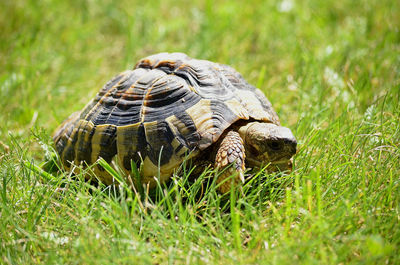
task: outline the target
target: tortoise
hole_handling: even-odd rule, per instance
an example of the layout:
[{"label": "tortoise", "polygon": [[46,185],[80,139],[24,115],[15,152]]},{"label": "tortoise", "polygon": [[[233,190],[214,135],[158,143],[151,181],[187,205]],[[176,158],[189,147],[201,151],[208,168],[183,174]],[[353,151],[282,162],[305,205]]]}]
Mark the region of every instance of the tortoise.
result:
[{"label": "tortoise", "polygon": [[[112,78],[82,110],[74,113],[59,126],[53,137],[56,149],[65,170],[71,170],[76,165],[88,166],[94,164],[93,169],[98,178],[107,185],[113,183],[113,178],[104,168],[95,163],[100,157],[109,163],[114,160],[128,175],[132,172],[131,161],[144,164],[141,174],[141,183],[154,187],[156,183],[155,176],[159,177],[160,182],[166,181],[187,157],[198,163],[204,162],[213,163],[220,173],[217,180],[219,192],[226,193],[233,184],[244,180],[245,163],[251,167],[259,167],[268,163],[280,170],[291,170],[291,158],[296,152],[297,142],[290,129],[281,126],[279,119],[270,102],[260,90],[251,85],[235,70],[229,66],[204,60],[194,59],[182,53],[159,53],[140,60],[133,69],[125,71]],[[234,174],[233,181],[223,181]]]}]

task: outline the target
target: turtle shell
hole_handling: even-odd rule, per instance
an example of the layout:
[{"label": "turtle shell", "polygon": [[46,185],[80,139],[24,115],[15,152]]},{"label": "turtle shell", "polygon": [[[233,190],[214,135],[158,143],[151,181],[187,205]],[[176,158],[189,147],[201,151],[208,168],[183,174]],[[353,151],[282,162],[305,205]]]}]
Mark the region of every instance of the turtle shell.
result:
[{"label": "turtle shell", "polygon": [[[88,103],[82,111],[73,114],[59,126],[54,135],[55,145],[65,169],[71,169],[72,165],[89,165],[94,163],[101,157],[109,162],[116,158],[116,162],[129,174],[131,170],[131,160],[137,163],[143,161],[142,182],[153,184],[154,176],[159,176],[162,181],[168,178],[186,157],[192,157],[216,142],[223,132],[236,121],[250,119],[279,124],[279,120],[270,103],[261,91],[246,82],[240,74],[231,67],[204,60],[193,59],[182,53],[161,53],[144,58],[137,63],[134,69],[123,72],[112,79],[103,87],[93,100]],[[101,166],[95,165],[93,169],[98,177],[107,184],[112,183],[112,178]]]}]

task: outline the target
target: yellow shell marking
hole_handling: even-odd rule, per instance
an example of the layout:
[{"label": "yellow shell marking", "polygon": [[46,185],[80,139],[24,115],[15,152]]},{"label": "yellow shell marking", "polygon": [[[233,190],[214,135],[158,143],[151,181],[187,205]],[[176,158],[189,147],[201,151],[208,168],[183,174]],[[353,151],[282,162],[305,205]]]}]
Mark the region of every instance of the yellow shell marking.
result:
[{"label": "yellow shell marking", "polygon": [[214,125],[212,119],[213,112],[211,110],[211,101],[207,99],[201,99],[198,103],[191,107],[186,110],[187,114],[191,117],[196,126],[197,130],[201,137],[201,141],[199,143],[199,148],[202,149],[211,142],[216,141],[216,132],[217,128],[214,128]]},{"label": "yellow shell marking", "polygon": [[263,108],[260,102],[257,98],[253,92],[244,90],[238,90],[235,92],[238,97],[242,99],[242,103],[244,106],[244,108],[248,110],[248,112],[254,119],[269,122],[271,121],[270,113],[269,115],[266,111],[259,111],[264,109]]},{"label": "yellow shell marking", "polygon": [[234,98],[231,99],[226,101],[225,102],[225,103],[233,113],[237,116],[242,119],[249,119],[249,114],[248,112],[238,100]]}]

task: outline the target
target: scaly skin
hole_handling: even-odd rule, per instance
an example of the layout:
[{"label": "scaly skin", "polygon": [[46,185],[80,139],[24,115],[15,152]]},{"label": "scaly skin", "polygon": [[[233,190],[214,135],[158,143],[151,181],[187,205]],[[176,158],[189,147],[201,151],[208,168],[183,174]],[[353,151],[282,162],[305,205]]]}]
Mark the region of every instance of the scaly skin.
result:
[{"label": "scaly skin", "polygon": [[[245,152],[244,145],[243,141],[238,132],[231,130],[226,134],[221,142],[216,155],[215,164],[215,168],[217,168],[219,172],[223,171],[218,177],[217,181],[218,185],[218,190],[222,193],[227,193],[231,188],[231,184],[235,185],[241,181],[244,182],[245,158]],[[234,175],[236,176],[230,180],[225,180],[231,176]]]}]

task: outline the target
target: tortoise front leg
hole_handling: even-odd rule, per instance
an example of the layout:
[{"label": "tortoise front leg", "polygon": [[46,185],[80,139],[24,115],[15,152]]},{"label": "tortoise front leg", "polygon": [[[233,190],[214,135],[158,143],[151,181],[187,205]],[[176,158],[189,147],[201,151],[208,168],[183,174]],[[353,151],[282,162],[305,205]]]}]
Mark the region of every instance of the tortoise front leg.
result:
[{"label": "tortoise front leg", "polygon": [[[219,171],[224,170],[219,176],[216,183],[220,184],[218,188],[221,193],[226,193],[231,189],[231,185],[239,183],[240,181],[244,182],[245,156],[245,151],[243,141],[238,132],[231,130],[224,136],[218,148],[215,160],[215,167]],[[225,179],[235,174],[235,176],[231,181]],[[219,183],[224,182],[221,184]]]}]

